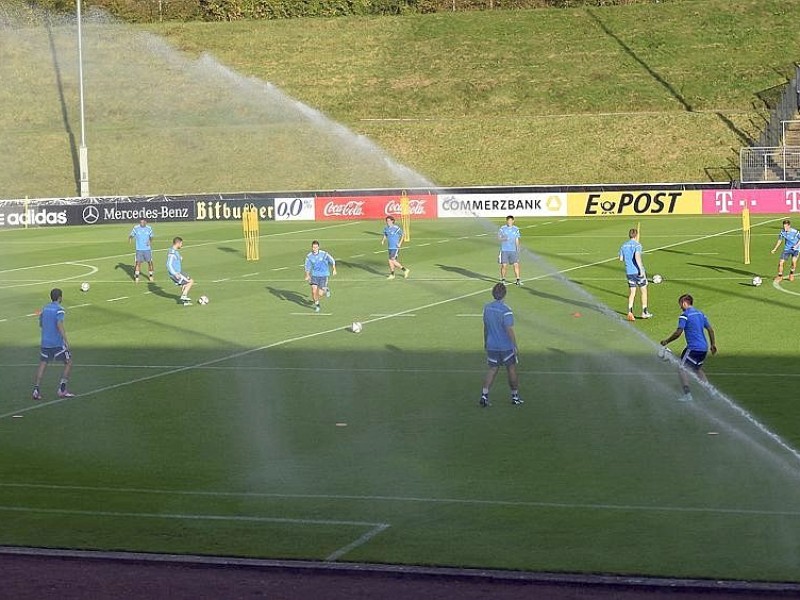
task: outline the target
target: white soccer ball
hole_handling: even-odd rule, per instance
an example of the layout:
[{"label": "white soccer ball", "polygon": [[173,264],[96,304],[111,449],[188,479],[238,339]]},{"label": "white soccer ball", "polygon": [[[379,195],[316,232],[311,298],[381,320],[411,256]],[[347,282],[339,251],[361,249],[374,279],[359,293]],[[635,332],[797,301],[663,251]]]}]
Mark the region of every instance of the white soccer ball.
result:
[{"label": "white soccer ball", "polygon": [[359,333],[362,331],[363,327],[361,322],[355,321],[351,324],[351,331],[354,333]]},{"label": "white soccer ball", "polygon": [[666,361],[670,360],[672,356],[672,351],[666,346],[661,346],[658,352],[658,357]]},{"label": "white soccer ball", "polygon": [[758,276],[754,276],[752,280],[752,284],[754,287],[758,287],[762,285],[762,278]]},{"label": "white soccer ball", "polygon": [[652,281],[654,284],[658,284],[662,283],[663,279],[661,275],[657,274],[656,274],[652,276]]},{"label": "white soccer ball", "polygon": [[87,282],[82,282],[80,286],[81,291],[86,292],[88,292],[90,288],[90,284]]},{"label": "white soccer ball", "polygon": [[209,299],[207,296],[203,295],[198,298],[198,303],[202,305],[205,305],[209,303]]}]

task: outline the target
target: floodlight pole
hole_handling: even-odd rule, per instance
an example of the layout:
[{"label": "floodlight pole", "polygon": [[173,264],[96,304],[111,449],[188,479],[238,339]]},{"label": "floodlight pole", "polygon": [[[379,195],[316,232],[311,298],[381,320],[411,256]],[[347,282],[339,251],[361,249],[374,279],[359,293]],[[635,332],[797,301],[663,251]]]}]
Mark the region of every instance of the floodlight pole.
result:
[{"label": "floodlight pole", "polygon": [[81,198],[90,196],[89,187],[88,160],[88,149],[85,142],[85,115],[84,92],[83,60],[82,43],[82,31],[81,0],[77,0],[77,18],[78,52],[79,86],[80,116],[81,136],[79,151],[80,189]]}]

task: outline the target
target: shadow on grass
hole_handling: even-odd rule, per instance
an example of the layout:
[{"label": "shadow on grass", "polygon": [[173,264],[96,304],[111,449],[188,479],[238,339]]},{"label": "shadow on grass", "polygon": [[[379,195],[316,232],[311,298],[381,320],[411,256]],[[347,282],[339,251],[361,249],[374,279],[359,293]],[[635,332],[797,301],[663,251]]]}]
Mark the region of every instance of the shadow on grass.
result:
[{"label": "shadow on grass", "polygon": [[231,254],[241,254],[241,251],[237,249],[233,248],[229,246],[218,246],[217,249],[222,252],[225,252]]},{"label": "shadow on grass", "polygon": [[720,265],[710,264],[693,263],[689,262],[688,265],[704,268],[710,269],[719,272],[726,272],[744,276],[751,277],[755,275],[755,273],[751,271],[730,267]]},{"label": "shadow on grass", "polygon": [[157,284],[150,282],[148,284],[148,291],[157,296],[164,298],[173,300],[176,303],[181,303],[179,293],[170,293],[166,290]]},{"label": "shadow on grass", "polygon": [[280,300],[294,303],[300,306],[306,307],[310,305],[311,303],[306,297],[293,290],[280,289],[269,286],[266,287],[267,291]]},{"label": "shadow on grass", "polygon": [[116,271],[117,270],[123,270],[131,280],[134,280],[134,265],[120,262],[114,267]]},{"label": "shadow on grass", "polygon": [[343,266],[349,268],[362,270],[371,274],[378,275],[383,275],[384,273],[373,266],[369,264],[349,262],[342,260],[337,260],[337,266]]},{"label": "shadow on grass", "polygon": [[494,282],[498,279],[490,276],[459,267],[439,264],[434,265],[445,271],[457,274],[470,279],[474,279],[483,281]]}]

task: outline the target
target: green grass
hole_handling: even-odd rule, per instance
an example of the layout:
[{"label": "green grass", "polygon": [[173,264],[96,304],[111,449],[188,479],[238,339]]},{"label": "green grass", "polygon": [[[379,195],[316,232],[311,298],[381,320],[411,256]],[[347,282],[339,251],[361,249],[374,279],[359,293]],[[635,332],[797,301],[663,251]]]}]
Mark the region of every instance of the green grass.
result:
[{"label": "green grass", "polygon": [[[0,277],[0,369],[4,390],[0,405],[0,509],[5,519],[0,544],[523,569],[767,580],[800,580],[796,558],[800,536],[798,459],[734,409],[731,400],[794,448],[800,444],[795,405],[794,349],[784,342],[799,303],[794,284],[749,286],[754,272],[769,280],[776,258],[770,255],[778,220],[754,217],[752,266],[743,266],[736,217],[643,218],[647,270],[664,275],[665,283],[651,288],[653,319],[629,324],[623,320],[627,290],[616,255],[626,230],[617,218],[519,219],[528,253],[522,259],[526,286],[508,290],[520,341],[523,406],[511,406],[502,376],[494,385],[490,410],[476,406],[484,365],[479,315],[496,275],[495,223],[477,220],[416,222],[402,260],[413,270],[409,280],[386,281],[379,223],[262,223],[262,261],[247,264],[238,223],[156,225],[156,284],[132,283],[127,227],[7,230],[0,234],[4,265]],[[724,396],[694,387],[695,403],[676,403],[680,391],[674,367],[655,358],[656,343],[676,328],[678,294],[690,290],[717,329],[719,354],[708,361],[706,372]],[[32,314],[55,284],[63,287],[76,366],[71,385],[79,397],[53,403],[58,367],[50,366],[39,405],[29,400],[39,332]],[[300,264],[314,238],[337,257],[340,270],[321,315],[311,314]],[[207,294],[211,304],[181,307],[163,274],[166,240],[176,233],[185,237],[185,268],[198,282],[193,295]],[[356,336],[345,329],[354,318],[364,322],[364,332]],[[92,284],[86,295],[77,288],[84,279]]]},{"label": "green grass", "polygon": [[[86,29],[87,131],[92,192],[99,195],[390,186],[400,184],[374,164],[354,167],[365,159],[350,159],[351,142],[327,141],[327,133],[293,114],[276,121],[267,109],[273,101],[243,102],[238,90],[212,79],[210,71],[155,47],[138,35],[149,30],[193,57],[207,52],[241,75],[272,82],[286,93],[375,141],[393,157],[440,185],[578,183],[731,180],[737,176],[738,149],[764,125],[763,92],[786,81],[799,35],[794,24],[800,14],[800,0],[689,0],[662,4],[562,10],[500,11],[376,18],[310,19],[263,22],[166,24],[141,28],[88,25]],[[76,188],[72,153],[79,136],[74,30],[54,26],[51,39],[44,27],[3,32],[0,77],[8,83],[0,93],[0,140],[7,149],[0,165],[0,197],[74,195]]]}]

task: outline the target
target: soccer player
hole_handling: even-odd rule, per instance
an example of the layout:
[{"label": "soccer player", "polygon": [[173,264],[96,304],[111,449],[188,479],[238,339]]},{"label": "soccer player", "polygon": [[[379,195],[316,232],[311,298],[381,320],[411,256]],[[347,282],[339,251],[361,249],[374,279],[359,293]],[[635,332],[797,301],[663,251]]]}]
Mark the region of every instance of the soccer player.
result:
[{"label": "soccer player", "polygon": [[40,389],[41,381],[49,362],[53,360],[61,361],[64,366],[57,392],[58,398],[71,398],[75,395],[66,389],[72,366],[72,358],[68,343],[64,324],[65,310],[61,305],[62,299],[62,290],[55,288],[50,291],[51,302],[44,306],[39,316],[39,324],[41,329],[40,362],[36,373],[32,396],[33,400],[42,400],[42,395]]},{"label": "soccer player", "polygon": [[390,273],[386,279],[395,279],[395,270],[398,268],[403,272],[404,278],[408,278],[411,271],[399,262],[398,258],[404,235],[403,230],[395,224],[395,218],[391,216],[387,216],[385,220],[386,225],[383,230],[383,236],[381,240],[381,246],[388,242],[388,262]]},{"label": "soccer player", "polygon": [[153,230],[147,223],[147,219],[141,218],[139,225],[134,226],[129,236],[129,243],[135,239],[135,254],[134,281],[138,284],[140,275],[140,264],[147,261],[149,269],[148,275],[151,282],[154,280],[154,268],[152,258],[152,254],[151,241],[153,237]]},{"label": "soccer player", "polygon": [[320,249],[320,245],[318,241],[314,240],[311,246],[311,252],[308,253],[305,262],[305,281],[309,282],[311,289],[312,300],[315,312],[320,312],[320,300],[323,296],[330,297],[330,291],[328,283],[328,279],[331,274],[335,276],[337,272],[335,259],[327,252]]},{"label": "soccer player", "polygon": [[629,230],[629,240],[621,245],[619,256],[619,260],[624,262],[629,289],[627,321],[634,321],[635,317],[633,311],[637,287],[641,294],[642,309],[641,318],[647,319],[653,316],[648,310],[648,299],[647,280],[642,258],[642,246],[639,241],[639,234],[637,229],[633,228]]},{"label": "soccer player", "polygon": [[181,237],[174,237],[172,247],[168,250],[166,265],[167,271],[170,277],[175,284],[181,287],[181,292],[180,301],[184,306],[192,304],[188,294],[194,283],[193,279],[182,271],[182,258],[179,251],[182,247],[183,241]]},{"label": "soccer player", "polygon": [[[702,368],[705,358],[710,347],[712,355],[716,354],[715,333],[705,314],[693,307],[693,297],[687,293],[679,297],[678,302],[682,312],[678,320],[677,329],[667,338],[659,342],[664,347],[685,333],[687,345],[681,355],[679,375],[683,391],[682,401],[691,401],[692,397],[688,383],[687,369],[691,369],[702,383],[708,383],[707,378]],[[708,334],[708,342],[705,334],[706,330]]]},{"label": "soccer player", "polygon": [[523,403],[519,395],[518,377],[516,367],[518,360],[518,351],[514,328],[513,312],[503,301],[508,291],[504,283],[497,283],[492,290],[493,301],[485,305],[483,311],[484,335],[484,343],[489,369],[484,381],[480,401],[482,407],[490,406],[488,394],[500,366],[506,367],[511,395],[512,404],[518,405]]},{"label": "soccer player", "polygon": [[521,286],[519,258],[520,240],[521,234],[519,228],[514,225],[514,217],[510,215],[506,217],[506,224],[500,227],[498,233],[498,238],[501,243],[499,257],[501,283],[506,283],[506,278],[507,268],[509,264],[513,265],[516,280],[514,285]]},{"label": "soccer player", "polygon": [[791,259],[791,265],[789,275],[789,281],[794,281],[795,272],[800,252],[800,232],[796,229],[791,227],[791,222],[788,218],[782,221],[782,229],[778,235],[778,239],[771,253],[774,254],[782,242],[784,243],[784,248],[779,260],[778,273],[774,281],[779,282],[783,280],[784,267],[784,263],[787,259]]}]

